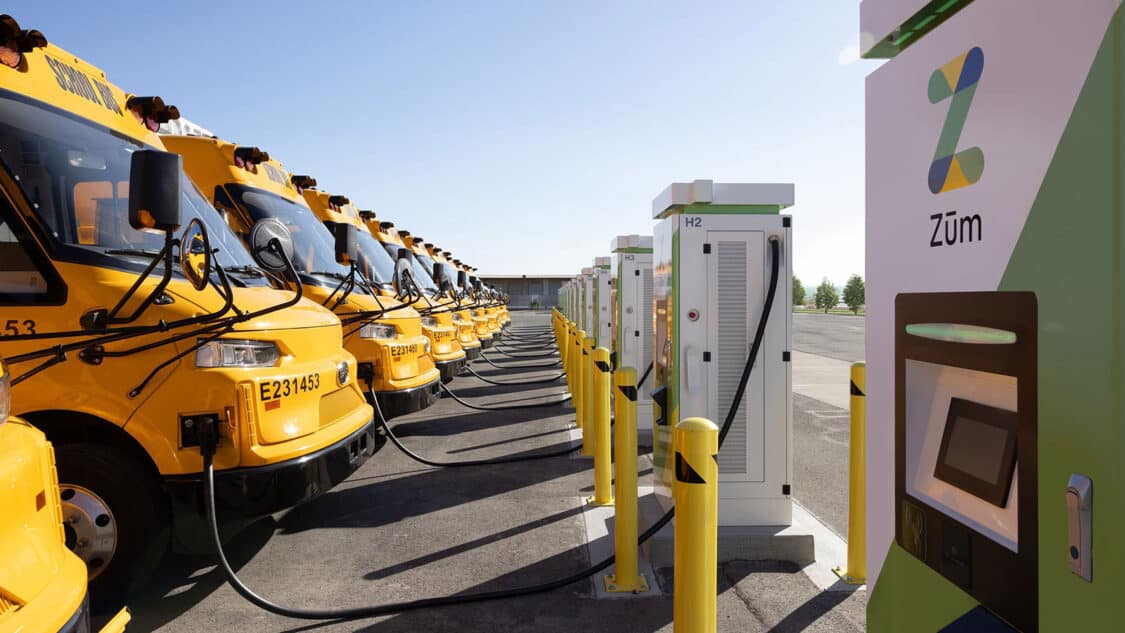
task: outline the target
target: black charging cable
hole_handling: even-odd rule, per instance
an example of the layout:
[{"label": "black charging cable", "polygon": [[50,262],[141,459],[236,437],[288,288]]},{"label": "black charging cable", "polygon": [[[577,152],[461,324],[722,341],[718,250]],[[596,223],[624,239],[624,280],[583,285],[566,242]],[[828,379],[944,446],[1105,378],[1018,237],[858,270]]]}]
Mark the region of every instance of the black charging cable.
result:
[{"label": "black charging cable", "polygon": [[470,366],[466,366],[466,370],[472,375],[488,384],[502,386],[509,386],[528,385],[553,383],[565,377],[565,371],[554,376],[550,377],[526,380],[522,381],[499,381],[491,379],[478,373]]},{"label": "black charging cable", "polygon": [[574,453],[582,448],[581,444],[564,449],[547,453],[539,453],[509,457],[453,461],[448,462],[429,459],[422,456],[407,448],[394,433],[382,412],[377,399],[374,399],[374,408],[376,417],[388,438],[398,449],[411,459],[425,465],[444,468],[455,467],[469,467],[528,462],[542,459],[566,456]]},{"label": "black charging cable", "polygon": [[499,365],[492,361],[481,349],[480,358],[489,364],[499,369],[525,369],[548,368],[556,367],[562,365],[562,361],[558,360],[544,364],[518,365]]},{"label": "black charging cable", "polygon": [[460,397],[447,386],[443,383],[439,383],[440,388],[455,401],[463,406],[474,410],[483,411],[497,411],[541,408],[554,407],[562,404],[572,399],[572,395],[568,393],[552,395],[565,395],[561,399],[524,405],[477,405],[469,402]]},{"label": "black charging cable", "polygon": [[[591,577],[613,565],[615,561],[614,555],[575,573],[552,581],[508,589],[430,598],[380,605],[330,609],[299,609],[282,606],[257,594],[242,582],[230,565],[224,553],[219,535],[214,496],[214,472],[212,459],[218,440],[213,420],[208,419],[200,430],[200,445],[204,469],[204,499],[209,536],[220,565],[232,588],[247,600],[266,611],[291,618],[318,620],[346,620],[379,616],[426,608],[499,600],[551,591]],[[777,238],[770,238],[772,267],[770,281],[765,301],[753,342],[730,408],[719,431],[719,444],[720,448],[738,410],[764,337],[765,329],[775,297],[779,270],[780,248]],[[638,547],[662,529],[674,516],[676,508],[672,508],[638,537]]]}]

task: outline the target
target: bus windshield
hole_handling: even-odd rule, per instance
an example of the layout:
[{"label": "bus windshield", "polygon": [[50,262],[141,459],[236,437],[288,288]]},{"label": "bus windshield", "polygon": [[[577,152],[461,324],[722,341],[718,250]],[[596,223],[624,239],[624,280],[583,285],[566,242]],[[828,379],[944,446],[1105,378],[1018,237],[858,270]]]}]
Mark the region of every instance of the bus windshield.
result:
[{"label": "bus windshield", "polygon": [[[139,270],[149,263],[164,245],[163,233],[133,229],[128,220],[128,203],[131,154],[140,149],[157,149],[82,119],[0,90],[0,155],[5,169],[18,179],[25,196],[48,234],[50,246],[61,259],[88,262],[119,268]],[[217,248],[216,262],[225,268],[235,269],[260,284],[268,284],[266,277],[257,270],[249,254],[218,213],[202,196],[182,173],[181,227],[199,218],[207,228],[212,245]]]},{"label": "bus windshield", "polygon": [[[340,280],[349,273],[350,268],[337,262],[335,258],[335,243],[331,231],[318,220],[310,209],[273,193],[245,185],[231,183],[225,187],[234,204],[244,207],[254,222],[266,218],[274,218],[280,221],[289,229],[293,239],[293,265],[298,272],[312,277],[325,276]],[[354,292],[366,293],[357,288]]]},{"label": "bus windshield", "polygon": [[357,231],[359,252],[359,264],[363,273],[373,284],[390,284],[394,275],[394,261],[388,253],[383,249],[381,244],[363,227]]}]

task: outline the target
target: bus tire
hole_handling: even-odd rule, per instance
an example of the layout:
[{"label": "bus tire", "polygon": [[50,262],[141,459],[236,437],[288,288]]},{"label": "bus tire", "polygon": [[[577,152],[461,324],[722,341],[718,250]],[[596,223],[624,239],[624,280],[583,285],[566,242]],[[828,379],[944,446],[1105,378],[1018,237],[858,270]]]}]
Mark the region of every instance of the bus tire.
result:
[{"label": "bus tire", "polygon": [[155,477],[126,452],[112,446],[93,444],[64,444],[55,448],[67,546],[87,563],[91,601],[95,608],[116,608],[131,591],[140,587],[156,568],[169,544],[169,514],[167,502]]}]

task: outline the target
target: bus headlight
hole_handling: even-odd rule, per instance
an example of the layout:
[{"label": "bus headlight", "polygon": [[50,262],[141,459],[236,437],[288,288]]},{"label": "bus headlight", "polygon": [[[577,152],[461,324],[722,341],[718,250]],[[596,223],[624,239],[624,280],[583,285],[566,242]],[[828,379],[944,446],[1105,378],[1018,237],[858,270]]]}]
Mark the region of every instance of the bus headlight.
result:
[{"label": "bus headlight", "polygon": [[280,351],[274,342],[265,341],[232,339],[218,339],[207,342],[197,349],[195,353],[195,367],[204,368],[229,367],[271,367],[276,365],[280,357]]},{"label": "bus headlight", "polygon": [[430,316],[422,316],[421,319],[421,325],[431,327],[436,327],[438,324],[436,317]]},{"label": "bus headlight", "polygon": [[362,325],[359,331],[359,336],[364,339],[387,340],[395,340],[397,333],[395,326],[373,323]]},{"label": "bus headlight", "polygon": [[339,387],[347,384],[350,377],[350,365],[345,361],[341,361],[337,367],[337,378]]},{"label": "bus headlight", "polygon": [[10,374],[8,368],[7,363],[0,359],[0,424],[4,423],[10,415]]},{"label": "bus headlight", "polygon": [[452,317],[452,321],[456,323],[460,323],[464,321],[463,317],[458,313],[453,313]]},{"label": "bus headlight", "polygon": [[424,338],[423,342],[423,346],[426,354],[429,355],[431,351],[431,344],[429,339],[428,338]]}]

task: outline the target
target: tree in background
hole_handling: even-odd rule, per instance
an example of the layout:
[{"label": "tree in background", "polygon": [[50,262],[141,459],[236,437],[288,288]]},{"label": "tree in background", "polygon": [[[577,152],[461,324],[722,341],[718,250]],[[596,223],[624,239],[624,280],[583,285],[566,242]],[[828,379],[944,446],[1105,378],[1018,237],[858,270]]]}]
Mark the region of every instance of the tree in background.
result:
[{"label": "tree in background", "polygon": [[794,306],[800,306],[804,305],[806,295],[806,291],[798,277],[794,276],[792,280],[793,286],[793,296],[792,301]]},{"label": "tree in background", "polygon": [[859,308],[865,305],[865,285],[862,277],[854,273],[847,281],[843,291],[843,302],[852,310],[854,314],[858,314]]},{"label": "tree in background", "polygon": [[818,309],[823,309],[826,313],[832,308],[836,306],[839,301],[839,295],[834,285],[825,276],[820,285],[817,287],[815,297],[815,304]]}]

